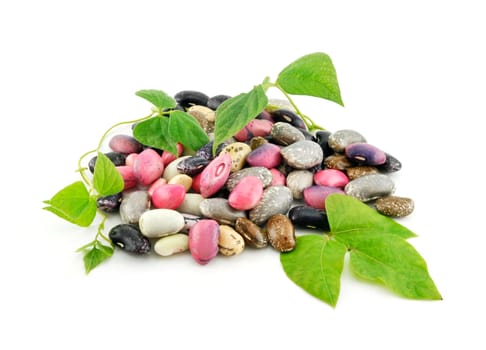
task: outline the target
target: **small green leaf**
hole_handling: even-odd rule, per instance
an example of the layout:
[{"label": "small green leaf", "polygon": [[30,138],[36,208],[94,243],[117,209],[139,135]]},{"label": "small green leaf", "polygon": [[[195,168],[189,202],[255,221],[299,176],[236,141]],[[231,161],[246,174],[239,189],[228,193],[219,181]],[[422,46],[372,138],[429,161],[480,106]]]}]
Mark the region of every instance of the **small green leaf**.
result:
[{"label": "small green leaf", "polygon": [[314,96],[326,99],[337,103],[343,105],[339,86],[335,69],[330,57],[326,53],[317,52],[301,57],[289,65],[280,72],[276,84],[289,94]]},{"label": "small green leaf", "polygon": [[310,294],[334,307],[336,306],[340,291],[340,279],[343,268],[346,249],[344,245],[334,240],[329,239],[328,236],[308,235],[298,237],[295,249],[290,252],[281,254],[280,259],[285,272],[291,280]]},{"label": "small green leaf", "polygon": [[169,124],[169,118],[167,117],[156,116],[142,122],[138,123],[133,132],[134,137],[140,142],[145,145],[152,147],[165,150],[173,154],[177,154],[176,141],[171,138],[168,130]]},{"label": "small green leaf", "polygon": [[161,90],[156,90],[151,89],[147,90],[141,90],[136,92],[136,95],[143,98],[148,101],[161,110],[167,108],[174,108],[176,105],[176,101],[171,97]]},{"label": "small green leaf", "polygon": [[202,128],[194,117],[187,113],[178,110],[170,112],[169,125],[168,129],[171,138],[181,143],[186,147],[192,150],[197,150],[201,147],[209,142],[209,139],[206,133]]},{"label": "small green leaf", "polygon": [[64,188],[57,193],[49,200],[44,201],[44,203],[50,205],[43,208],[68,221],[79,226],[86,227],[90,225],[94,219],[97,210],[96,199],[90,196],[85,186],[81,181],[78,181]]},{"label": "small green leaf", "polygon": [[[407,242],[400,237],[387,235],[374,234],[365,236],[361,235],[356,239],[353,240],[350,255],[350,264],[352,271],[361,277],[369,280],[381,282],[396,293],[404,297],[414,299],[438,300],[443,299],[429,274],[426,263],[417,251]],[[340,240],[337,235],[336,239]]]},{"label": "small green leaf", "polygon": [[97,158],[94,170],[93,183],[94,187],[100,195],[105,196],[113,195],[122,191],[124,187],[124,183],[123,179],[113,163],[110,160],[107,156],[100,152],[98,152]]},{"label": "small green leaf", "polygon": [[216,111],[215,134],[215,138],[213,148],[213,153],[219,144],[228,138],[233,136],[241,130],[265,108],[268,102],[268,100],[262,85],[256,85],[250,92],[240,94],[223,102]]},{"label": "small green leaf", "polygon": [[382,215],[367,205],[352,197],[339,194],[333,194],[326,197],[326,210],[332,234],[343,236],[347,234],[353,235],[360,234],[367,234],[368,232],[395,235],[405,239],[417,236],[412,231],[388,217]]},{"label": "small green leaf", "polygon": [[104,261],[111,257],[114,251],[112,247],[103,245],[100,242],[96,241],[93,246],[89,250],[88,248],[84,249],[84,263],[86,274],[87,274],[96,267]]}]

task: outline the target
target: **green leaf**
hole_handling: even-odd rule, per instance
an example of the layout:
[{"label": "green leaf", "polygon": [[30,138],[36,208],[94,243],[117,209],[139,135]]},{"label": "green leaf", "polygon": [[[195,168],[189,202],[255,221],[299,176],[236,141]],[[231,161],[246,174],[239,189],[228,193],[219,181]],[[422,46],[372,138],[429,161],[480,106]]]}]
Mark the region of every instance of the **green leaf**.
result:
[{"label": "green leaf", "polygon": [[88,248],[84,249],[84,263],[86,274],[89,274],[89,272],[106,260],[112,256],[114,251],[112,247],[103,245],[98,241],[96,241],[93,246],[89,250]]},{"label": "green leaf", "polygon": [[350,252],[350,261],[352,270],[358,275],[369,280],[380,281],[396,293],[405,297],[416,299],[441,299],[440,294],[429,274],[424,260],[417,252],[405,239],[416,236],[413,232],[389,218],[382,215],[357,199],[347,196],[334,194],[326,197],[326,209],[332,234],[336,240],[345,245]]},{"label": "green leaf", "polygon": [[173,154],[177,154],[176,141],[171,138],[168,130],[169,124],[169,118],[167,117],[156,116],[139,123],[137,125],[133,131],[134,137],[142,144],[152,147],[165,150]]},{"label": "green leaf", "polygon": [[289,94],[314,96],[326,99],[337,103],[343,105],[339,86],[335,69],[330,57],[324,53],[318,52],[303,56],[289,65],[280,72],[276,84]]},{"label": "green leaf", "polygon": [[156,90],[151,89],[147,90],[140,90],[135,93],[136,95],[143,98],[148,101],[161,110],[167,108],[174,108],[176,105],[176,101],[171,97],[161,90]]},{"label": "green leaf", "polygon": [[[350,256],[350,264],[352,271],[361,277],[369,280],[381,282],[396,293],[404,297],[414,299],[440,300],[442,298],[430,275],[429,275],[426,263],[417,251],[407,242],[401,238],[396,236],[385,236],[378,234],[365,237],[362,236],[352,241]],[[341,239],[336,235],[336,239]]]},{"label": "green leaf", "polygon": [[168,129],[171,138],[181,143],[186,147],[195,151],[210,141],[206,133],[202,128],[194,117],[187,113],[178,110],[170,112],[169,125]]},{"label": "green leaf", "polygon": [[81,181],[77,181],[61,190],[57,193],[49,200],[45,200],[44,203],[50,205],[43,208],[68,221],[79,226],[86,227],[90,225],[94,219],[97,209],[96,201],[94,197],[90,196],[85,186]]},{"label": "green leaf", "polygon": [[124,187],[124,182],[122,177],[114,165],[107,156],[100,152],[98,152],[97,158],[94,170],[93,183],[94,187],[100,195],[105,196],[113,195],[122,191]]},{"label": "green leaf", "polygon": [[337,302],[340,291],[340,279],[343,268],[346,247],[342,244],[325,236],[312,235],[298,236],[295,249],[290,252],[281,254],[280,259],[285,272],[291,280],[310,294],[334,307],[335,307]]},{"label": "green leaf", "polygon": [[388,217],[384,216],[360,201],[352,197],[339,194],[333,194],[326,197],[326,210],[332,234],[343,236],[347,234],[352,235],[362,234],[365,235],[370,232],[391,235],[396,235],[402,238],[409,238],[417,236],[412,231]]},{"label": "green leaf", "polygon": [[262,85],[257,85],[249,92],[238,95],[223,102],[216,111],[215,134],[215,138],[213,148],[213,153],[219,144],[228,138],[233,136],[241,130],[265,108],[268,102],[268,100]]}]

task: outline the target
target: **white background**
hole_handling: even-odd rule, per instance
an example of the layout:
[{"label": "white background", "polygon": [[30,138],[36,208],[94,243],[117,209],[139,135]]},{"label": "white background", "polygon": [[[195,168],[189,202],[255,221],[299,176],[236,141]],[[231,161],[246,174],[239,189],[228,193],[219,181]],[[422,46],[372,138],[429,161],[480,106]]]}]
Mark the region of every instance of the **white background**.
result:
[{"label": "white background", "polygon": [[[485,20],[480,1],[282,1],[269,5],[261,1],[115,1],[3,1],[0,6],[0,80],[2,219],[0,265],[0,349],[170,348],[235,349],[261,348],[354,349],[398,349],[445,348],[484,349],[484,245],[484,130],[477,125],[485,116]],[[396,175],[397,195],[413,197],[417,211],[401,222],[420,235],[410,241],[428,262],[429,270],[445,300],[436,302],[403,300],[382,287],[356,280],[347,267],[343,273],[341,294],[336,310],[315,299],[288,280],[280,266],[278,254],[271,249],[247,251],[235,258],[217,258],[203,268],[186,255],[169,258],[136,258],[120,253],[85,277],[81,255],[74,250],[92,239],[95,231],[75,227],[42,210],[42,201],[78,178],[74,171],[79,154],[95,147],[103,131],[116,122],[142,117],[149,112],[149,105],[133,94],[140,89],[157,88],[173,94],[183,89],[197,89],[210,95],[245,92],[268,75],[275,79],[280,70],[296,58],[315,51],[328,52],[335,64],[346,108],[315,98],[296,98],[299,107],[331,130],[353,128],[366,135],[369,141],[399,158],[405,167]]]}]

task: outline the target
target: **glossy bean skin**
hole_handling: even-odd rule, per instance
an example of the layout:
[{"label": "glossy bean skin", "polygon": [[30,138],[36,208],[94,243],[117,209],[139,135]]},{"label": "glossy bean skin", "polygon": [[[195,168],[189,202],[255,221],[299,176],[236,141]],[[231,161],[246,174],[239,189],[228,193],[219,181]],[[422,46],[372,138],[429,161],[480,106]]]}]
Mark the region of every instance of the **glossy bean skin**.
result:
[{"label": "glossy bean skin", "polygon": [[317,229],[326,231],[330,231],[329,223],[325,212],[309,206],[302,205],[294,207],[290,210],[288,214],[289,218],[295,226],[303,228],[312,229]]},{"label": "glossy bean skin", "polygon": [[379,165],[385,163],[386,159],[386,155],[383,151],[372,145],[367,143],[353,143],[345,148],[345,154],[350,160],[356,164],[361,165]]},{"label": "glossy bean skin", "polygon": [[140,231],[135,225],[127,224],[120,224],[115,226],[111,229],[109,233],[109,237],[116,246],[125,251],[131,253],[140,255],[149,253],[151,247],[150,242]]},{"label": "glossy bean skin", "polygon": [[292,125],[297,128],[304,129],[302,130],[307,130],[307,127],[301,117],[300,117],[295,113],[289,110],[283,109],[278,109],[280,110],[276,110],[271,113],[272,117],[275,122],[283,122],[288,123]]},{"label": "glossy bean skin", "polygon": [[199,189],[202,196],[207,198],[211,196],[217,192],[223,187],[227,180],[231,170],[232,162],[230,154],[222,154],[211,161],[201,173],[199,184]]},{"label": "glossy bean skin", "polygon": [[139,183],[147,187],[163,175],[164,167],[161,157],[152,149],[146,149],[142,151],[134,161],[133,168],[133,172]]},{"label": "glossy bean skin", "polygon": [[206,106],[209,99],[209,96],[201,92],[192,90],[184,90],[175,94],[174,98],[178,104],[186,109],[194,105]]},{"label": "glossy bean skin", "polygon": [[191,228],[189,232],[189,249],[194,260],[201,265],[206,265],[217,255],[219,248],[218,249],[219,233],[219,224],[214,220],[208,219],[204,219],[199,221],[194,225]]}]

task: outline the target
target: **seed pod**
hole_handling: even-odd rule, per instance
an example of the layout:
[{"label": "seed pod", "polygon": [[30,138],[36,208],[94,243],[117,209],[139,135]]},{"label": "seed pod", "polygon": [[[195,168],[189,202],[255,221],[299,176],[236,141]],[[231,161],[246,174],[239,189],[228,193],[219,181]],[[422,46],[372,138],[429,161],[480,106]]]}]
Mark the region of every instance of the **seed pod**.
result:
[{"label": "seed pod", "polygon": [[144,254],[149,253],[150,249],[150,242],[146,237],[142,235],[140,231],[135,225],[127,224],[120,224],[115,226],[111,229],[109,233],[109,237],[115,245],[121,249],[131,253],[138,254]]},{"label": "seed pod", "polygon": [[199,221],[193,226],[191,228],[189,232],[189,249],[193,258],[198,264],[205,265],[217,255],[218,251],[219,229],[218,223],[214,220],[205,219]]}]

